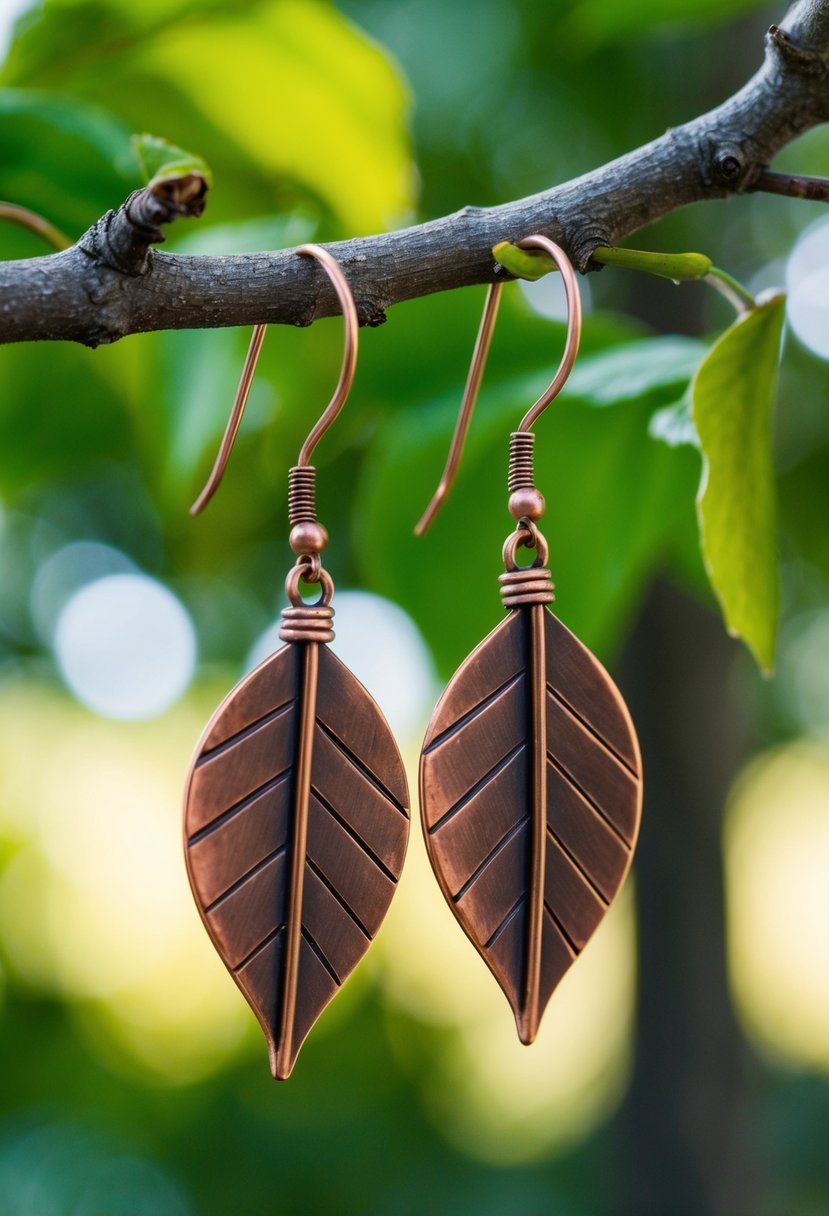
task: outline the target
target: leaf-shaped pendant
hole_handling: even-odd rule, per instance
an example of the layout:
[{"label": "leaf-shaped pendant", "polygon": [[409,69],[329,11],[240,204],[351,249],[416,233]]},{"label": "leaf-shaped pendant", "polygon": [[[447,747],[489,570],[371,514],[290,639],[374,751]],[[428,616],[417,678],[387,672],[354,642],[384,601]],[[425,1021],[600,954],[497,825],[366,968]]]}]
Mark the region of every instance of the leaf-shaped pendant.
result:
[{"label": "leaf-shaped pendant", "polygon": [[641,764],[636,734],[621,695],[600,663],[545,606],[553,597],[548,571],[530,567],[502,575],[502,594],[510,614],[468,657],[445,690],[429,725],[421,758],[420,791],[424,831],[431,863],[447,902],[508,998],[522,1042],[532,1043],[549,997],[600,922],[629,869],[638,831],[641,806]]},{"label": "leaf-shaped pendant", "polygon": [[290,1074],[300,1046],[317,1018],[366,951],[387,910],[403,864],[409,830],[407,786],[402,761],[389,728],[371,696],[323,642],[330,639],[331,609],[300,606],[285,611],[282,638],[313,635],[324,640],[291,640],[230,692],[206,727],[190,769],[185,796],[185,850],[190,883],[208,935],[259,1019],[267,1039],[273,1075],[283,1080]]}]

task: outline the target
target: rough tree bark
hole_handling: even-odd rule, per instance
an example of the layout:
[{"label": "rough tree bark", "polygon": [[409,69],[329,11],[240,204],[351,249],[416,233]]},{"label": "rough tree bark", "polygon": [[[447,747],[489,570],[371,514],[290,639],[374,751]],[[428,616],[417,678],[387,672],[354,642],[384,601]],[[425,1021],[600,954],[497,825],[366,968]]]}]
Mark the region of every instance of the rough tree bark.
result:
[{"label": "rough tree bark", "polygon": [[[761,189],[809,197],[828,197],[821,187],[769,172],[767,166],[782,147],[815,124],[829,120],[829,0],[795,0],[781,23],[768,31],[764,64],[740,91],[715,109],[588,174],[530,197],[491,208],[466,207],[455,214],[404,230],[328,245],[348,273],[363,325],[382,324],[388,306],[420,295],[490,281],[502,271],[490,255],[493,244],[539,231],[557,239],[582,273],[591,268],[591,253],[600,245],[613,245],[637,229],[688,203]],[[94,346],[142,331],[230,326],[262,322],[306,325],[337,310],[336,297],[316,267],[290,250],[224,257],[166,255],[150,248],[163,239],[160,227],[180,215],[197,214],[204,200],[143,189],[100,220],[70,249],[44,257],[0,263],[0,342],[67,339]]]}]

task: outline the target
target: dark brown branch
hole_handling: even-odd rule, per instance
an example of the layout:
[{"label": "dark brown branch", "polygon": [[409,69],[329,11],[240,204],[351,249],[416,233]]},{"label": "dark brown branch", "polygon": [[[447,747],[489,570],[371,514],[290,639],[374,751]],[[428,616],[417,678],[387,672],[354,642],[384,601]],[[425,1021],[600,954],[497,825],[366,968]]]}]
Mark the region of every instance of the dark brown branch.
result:
[{"label": "dark brown branch", "polygon": [[151,245],[165,241],[162,226],[180,217],[195,217],[201,215],[205,206],[206,185],[202,177],[194,184],[194,176],[189,173],[186,177],[153,184],[133,193],[118,211],[110,211],[80,238],[76,246],[99,266],[126,276],[139,276],[150,270]]},{"label": "dark brown branch", "polygon": [[825,179],[800,175],[791,175],[765,170],[758,175],[754,190],[817,201],[829,202],[829,179]]},{"label": "dark brown branch", "polygon": [[[587,270],[593,248],[614,244],[641,227],[686,204],[766,188],[768,166],[779,149],[811,127],[829,119],[829,0],[795,0],[781,23],[768,32],[764,63],[754,77],[724,104],[587,175],[525,199],[490,208],[467,207],[453,215],[400,231],[330,245],[348,274],[363,324],[381,324],[388,306],[418,296],[491,280],[500,272],[491,255],[492,245],[540,230],[561,243],[581,271]],[[102,220],[70,250],[45,257],[0,264],[0,342],[67,338],[93,346],[136,332],[273,322],[303,325],[337,310],[336,298],[314,265],[289,251],[222,257],[166,255],[149,249],[161,237],[160,226],[189,208],[143,190]]]}]

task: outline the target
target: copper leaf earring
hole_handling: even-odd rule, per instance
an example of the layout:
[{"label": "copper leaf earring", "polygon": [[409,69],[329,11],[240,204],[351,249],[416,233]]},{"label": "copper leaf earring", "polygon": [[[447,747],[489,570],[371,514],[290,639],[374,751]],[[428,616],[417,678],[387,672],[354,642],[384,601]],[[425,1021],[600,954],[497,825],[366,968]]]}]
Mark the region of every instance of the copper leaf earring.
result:
[{"label": "copper leaf earring", "polygon": [[[400,755],[387,723],[370,695],[326,645],[333,639],[333,583],[320,561],[328,536],[316,517],[313,448],[342,408],[353,380],[358,344],[358,318],[349,286],[336,260],[320,246],[305,245],[296,252],[314,258],[329,276],[342,306],[346,337],[342,372],[333,399],[309,435],[289,476],[290,545],[298,557],[285,582],[290,606],[283,610],[280,637],[286,644],[238,684],[219,706],[199,740],[186,782],[184,818],[186,864],[195,900],[212,942],[258,1018],[267,1038],[273,1076],[287,1079],[307,1032],[368,948],[388,909],[404,860],[409,831],[407,783]],[[191,511],[195,514],[205,506],[220,482],[240,423],[266,326],[255,327],[233,409],[210,480]],[[309,606],[300,595],[301,583],[318,585],[320,597]]]},{"label": "copper leaf earring", "polygon": [[[580,297],[575,273],[564,252],[548,238],[534,234],[518,244],[547,251],[562,273],[570,315],[565,353],[552,384],[526,414],[510,441],[509,510],[518,525],[504,544],[500,594],[508,615],[464,662],[447,687],[432,716],[423,745],[420,768],[421,811],[427,849],[437,880],[456,918],[489,967],[510,1003],[521,1042],[532,1043],[552,992],[598,926],[627,873],[638,833],[642,795],[641,762],[635,731],[619,691],[598,660],[548,609],[554,599],[546,540],[537,527],[546,505],[533,480],[533,424],[561,389],[576,359],[581,327]],[[455,474],[478,390],[498,308],[501,284],[490,287],[456,429],[442,481],[417,530],[421,535],[433,518]],[[536,551],[530,565],[517,564],[520,548]]]}]

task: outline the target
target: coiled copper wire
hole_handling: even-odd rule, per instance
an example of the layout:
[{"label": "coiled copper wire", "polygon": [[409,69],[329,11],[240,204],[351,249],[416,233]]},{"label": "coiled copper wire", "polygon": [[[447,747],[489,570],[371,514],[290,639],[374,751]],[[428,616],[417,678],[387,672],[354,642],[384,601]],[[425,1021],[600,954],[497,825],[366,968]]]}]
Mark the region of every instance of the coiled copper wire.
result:
[{"label": "coiled copper wire", "polygon": [[[286,580],[286,592],[291,605],[282,610],[282,623],[279,633],[280,640],[287,642],[331,642],[335,636],[332,624],[334,613],[331,603],[334,591],[333,581],[327,571],[320,564],[319,555],[301,557],[291,570]],[[300,582],[319,583],[321,592],[319,600],[311,604],[304,603],[300,593]]]},{"label": "coiled copper wire", "polygon": [[303,604],[299,606],[292,606],[282,610],[282,622],[279,632],[280,640],[287,642],[310,641],[324,643],[332,641],[335,635],[332,625],[334,610],[330,605],[309,605]]},{"label": "coiled copper wire", "polygon": [[552,603],[555,599],[554,590],[550,570],[546,568],[533,566],[528,568],[520,568],[503,573],[499,577],[501,599],[504,606],[509,609],[527,605]]},{"label": "coiled copper wire", "polygon": [[535,489],[533,461],[533,452],[535,437],[535,433],[526,431],[511,432],[509,451],[508,490],[510,494],[519,489]]},{"label": "coiled copper wire", "polygon": [[289,523],[291,527],[301,523],[317,523],[316,498],[316,468],[309,465],[291,467],[289,471],[288,494],[288,509]]}]

